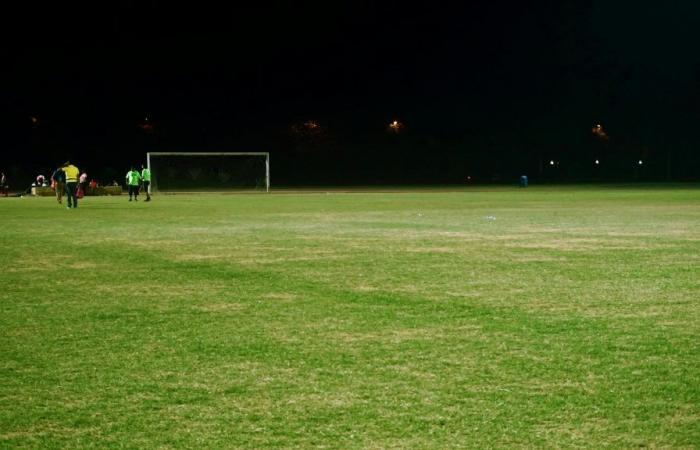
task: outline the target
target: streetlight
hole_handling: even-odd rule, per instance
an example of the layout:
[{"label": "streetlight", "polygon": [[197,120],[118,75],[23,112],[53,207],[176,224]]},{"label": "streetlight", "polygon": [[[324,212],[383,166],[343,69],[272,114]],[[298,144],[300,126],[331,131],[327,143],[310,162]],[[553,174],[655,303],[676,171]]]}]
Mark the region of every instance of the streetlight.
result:
[{"label": "streetlight", "polygon": [[603,128],[601,124],[596,124],[592,127],[591,131],[594,136],[602,141],[607,141],[609,138],[607,134]]},{"label": "streetlight", "polygon": [[401,132],[404,126],[403,123],[402,123],[397,120],[393,120],[393,121],[389,123],[388,128],[389,131],[397,134]]}]

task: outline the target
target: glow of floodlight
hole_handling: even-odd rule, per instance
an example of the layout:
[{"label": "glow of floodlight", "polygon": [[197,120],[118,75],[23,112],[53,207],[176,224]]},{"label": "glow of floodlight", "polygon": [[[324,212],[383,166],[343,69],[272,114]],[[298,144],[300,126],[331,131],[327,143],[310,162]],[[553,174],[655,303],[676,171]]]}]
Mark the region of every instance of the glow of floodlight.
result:
[{"label": "glow of floodlight", "polygon": [[599,165],[600,163],[598,159],[596,159],[595,162],[596,165]]},{"label": "glow of floodlight", "polygon": [[638,165],[643,165],[643,160],[639,160],[638,163]]},{"label": "glow of floodlight", "polygon": [[403,124],[397,120],[394,120],[389,123],[388,128],[391,131],[395,133],[399,133],[402,129],[403,128]]},{"label": "glow of floodlight", "polygon": [[554,160],[550,160],[549,164],[552,166],[556,163],[555,162]]}]

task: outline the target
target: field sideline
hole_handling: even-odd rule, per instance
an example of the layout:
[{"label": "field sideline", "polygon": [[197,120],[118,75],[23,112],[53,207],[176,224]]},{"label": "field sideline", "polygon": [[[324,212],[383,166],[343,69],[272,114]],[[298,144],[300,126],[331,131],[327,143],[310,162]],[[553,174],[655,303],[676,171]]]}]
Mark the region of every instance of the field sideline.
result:
[{"label": "field sideline", "polygon": [[374,192],[337,190],[246,195],[159,195],[150,203],[129,203],[126,197],[87,197],[76,210],[66,210],[50,198],[0,198],[3,269],[0,273],[0,448],[85,449],[346,448],[698,448],[700,439],[700,189],[699,185],[624,187],[583,186]]}]

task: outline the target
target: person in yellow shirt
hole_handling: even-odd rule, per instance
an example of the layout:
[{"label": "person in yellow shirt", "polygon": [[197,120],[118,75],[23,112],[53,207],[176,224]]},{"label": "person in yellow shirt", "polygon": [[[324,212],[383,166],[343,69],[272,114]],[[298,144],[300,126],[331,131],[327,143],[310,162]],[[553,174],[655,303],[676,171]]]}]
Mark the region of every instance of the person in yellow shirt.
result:
[{"label": "person in yellow shirt", "polygon": [[71,207],[76,208],[78,207],[77,191],[77,187],[79,175],[79,169],[68,161],[67,160],[63,167],[63,171],[65,174],[66,190],[67,204],[67,208],[70,209]]}]

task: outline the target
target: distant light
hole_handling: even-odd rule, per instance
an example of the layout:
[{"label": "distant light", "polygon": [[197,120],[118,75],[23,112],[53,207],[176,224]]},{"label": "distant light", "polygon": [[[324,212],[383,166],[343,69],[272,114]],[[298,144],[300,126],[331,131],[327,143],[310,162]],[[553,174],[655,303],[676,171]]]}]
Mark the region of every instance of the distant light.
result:
[{"label": "distant light", "polygon": [[394,133],[399,133],[401,132],[403,128],[403,124],[397,120],[394,120],[388,124],[388,130]]},{"label": "distant light", "polygon": [[553,166],[555,163],[555,161],[554,160],[550,160],[549,164]]},{"label": "distant light", "polygon": [[152,133],[154,130],[154,126],[153,122],[150,122],[149,116],[145,116],[143,122],[138,123],[137,126],[139,128],[143,131],[148,133]]},{"label": "distant light", "polygon": [[607,141],[609,138],[606,132],[603,128],[601,124],[595,124],[591,129],[592,134],[597,138],[603,141]]},{"label": "distant light", "polygon": [[596,159],[595,162],[596,165],[599,165],[600,163],[598,159]]},{"label": "distant light", "polygon": [[638,163],[639,165],[643,165],[643,161],[641,160],[639,160]]}]

